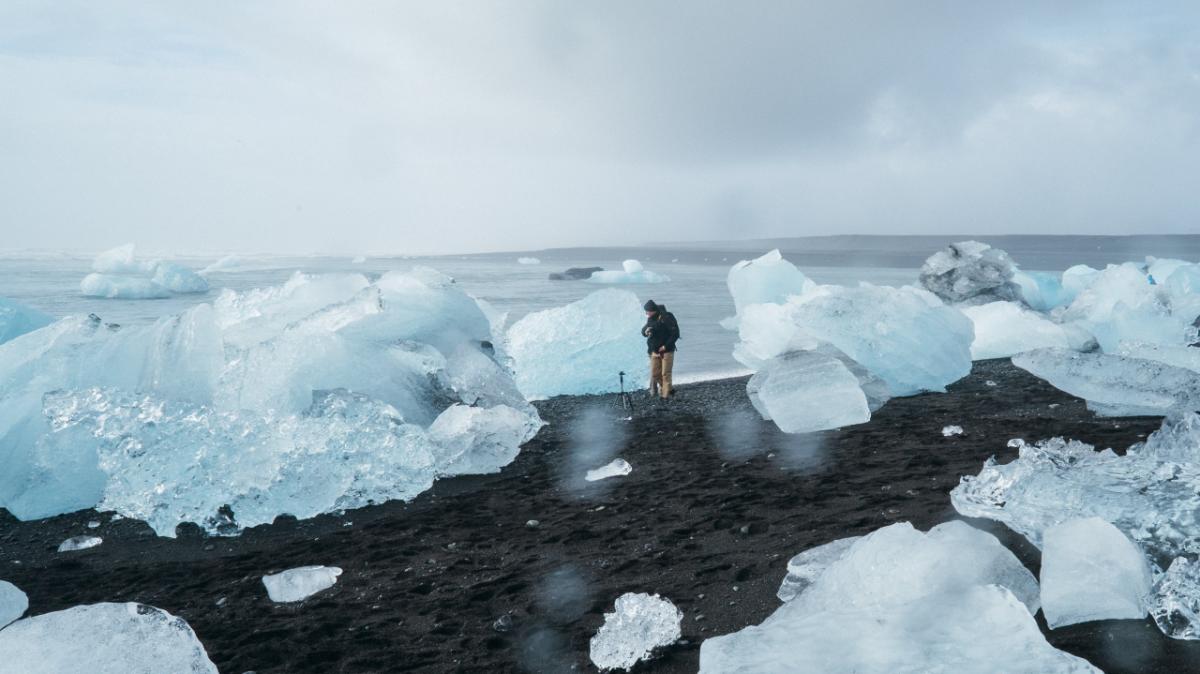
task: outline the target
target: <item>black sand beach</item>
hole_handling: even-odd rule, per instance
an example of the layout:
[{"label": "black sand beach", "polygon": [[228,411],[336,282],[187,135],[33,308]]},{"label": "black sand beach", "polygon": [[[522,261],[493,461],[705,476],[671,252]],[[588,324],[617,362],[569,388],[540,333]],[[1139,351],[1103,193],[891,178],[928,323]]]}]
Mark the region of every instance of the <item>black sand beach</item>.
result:
[{"label": "black sand beach", "polygon": [[[754,415],[744,391],[744,378],[682,386],[676,399],[662,405],[639,395],[633,420],[622,420],[611,396],[561,398],[538,404],[548,426],[500,474],[444,480],[411,503],[391,503],[298,523],[289,517],[234,538],[208,538],[185,530],[178,539],[156,538],[144,524],[89,511],[23,524],[0,510],[0,575],[28,593],[32,615],[100,601],[139,601],[186,618],[224,674],[424,671],[592,671],[587,645],[616,596],[629,591],[659,592],[684,611],[683,641],[637,671],[695,672],[701,640],[760,622],[780,604],[775,596],[789,557],[815,545],[907,520],[922,529],[956,517],[947,493],[963,474],[976,474],[987,457],[1013,458],[1006,441],[1063,435],[1121,451],[1158,427],[1159,419],[1095,419],[1081,403],[1002,361],[986,361],[946,393],[893,400],[867,424],[814,437],[788,437]],[[1169,640],[1148,620],[1089,623],[1046,633],[1053,645],[1088,659],[1108,673],[1200,672],[1200,643]],[[306,564],[334,565],[345,570],[336,587],[295,605],[271,603],[260,580],[262,575]],[[1036,574],[1038,550],[999,524],[971,522],[999,536]],[[616,455],[632,463],[632,475],[589,484],[580,477]],[[73,553],[54,552],[61,540],[81,533],[103,536],[101,547]],[[962,425],[966,435],[946,439],[940,431],[947,424]]]}]

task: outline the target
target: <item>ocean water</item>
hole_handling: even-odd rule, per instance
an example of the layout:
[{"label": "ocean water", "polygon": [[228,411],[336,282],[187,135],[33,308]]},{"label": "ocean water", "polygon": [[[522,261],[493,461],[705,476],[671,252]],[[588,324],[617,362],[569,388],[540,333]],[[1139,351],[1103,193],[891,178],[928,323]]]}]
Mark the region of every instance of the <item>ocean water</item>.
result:
[{"label": "ocean water", "polygon": [[[8,253],[0,256],[0,294],[56,316],[95,313],[107,321],[123,324],[147,323],[216,297],[222,288],[240,290],[281,284],[297,270],[310,273],[355,272],[375,277],[385,272],[427,265],[451,276],[468,292],[508,314],[508,324],[531,312],[572,302],[603,286],[581,281],[550,281],[547,274],[570,267],[597,266],[616,270],[626,258],[638,258],[648,269],[669,275],[669,283],[619,286],[667,306],[679,319],[682,335],[676,362],[676,379],[686,381],[742,373],[742,367],[730,356],[736,336],[720,327],[719,321],[733,313],[733,305],[724,282],[730,265],[777,247],[816,282],[849,285],[863,281],[881,285],[915,284],[919,266],[925,257],[947,243],[969,237],[861,237],[857,236],[649,246],[637,248],[584,248],[463,256],[411,257],[371,257],[356,265],[349,256],[241,256],[238,268],[210,273],[212,291],[157,300],[110,300],[81,297],[78,282],[91,270],[91,254]],[[1200,258],[1200,236],[1162,237],[1030,237],[995,237],[989,241],[1006,249],[1026,270],[1059,271],[1079,262],[1095,266],[1153,255],[1161,257]],[[216,261],[217,257],[171,257],[197,271]],[[518,265],[517,257],[530,255],[543,260],[539,265]]]}]

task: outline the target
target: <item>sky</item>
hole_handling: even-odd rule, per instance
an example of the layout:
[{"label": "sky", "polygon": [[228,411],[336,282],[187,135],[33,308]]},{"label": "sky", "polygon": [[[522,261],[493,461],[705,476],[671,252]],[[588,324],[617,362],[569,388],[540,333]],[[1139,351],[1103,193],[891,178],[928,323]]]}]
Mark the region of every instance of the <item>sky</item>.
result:
[{"label": "sky", "polygon": [[406,2],[4,0],[0,16],[0,248],[96,250],[130,241],[154,250],[421,254],[831,234],[1200,233],[1200,6],[1194,3],[751,0],[747,2],[501,0]]}]

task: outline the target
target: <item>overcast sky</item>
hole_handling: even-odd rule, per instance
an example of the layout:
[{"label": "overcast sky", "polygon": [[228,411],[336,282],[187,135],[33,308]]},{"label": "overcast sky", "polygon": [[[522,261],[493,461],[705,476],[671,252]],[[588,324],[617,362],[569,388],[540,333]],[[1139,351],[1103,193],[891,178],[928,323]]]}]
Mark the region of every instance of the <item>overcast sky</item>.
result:
[{"label": "overcast sky", "polygon": [[1200,11],[1194,3],[699,1],[256,2],[59,2],[4,0],[0,14],[0,247],[97,249],[133,240],[144,248],[187,251],[465,252],[650,241],[853,233],[1200,233]]}]

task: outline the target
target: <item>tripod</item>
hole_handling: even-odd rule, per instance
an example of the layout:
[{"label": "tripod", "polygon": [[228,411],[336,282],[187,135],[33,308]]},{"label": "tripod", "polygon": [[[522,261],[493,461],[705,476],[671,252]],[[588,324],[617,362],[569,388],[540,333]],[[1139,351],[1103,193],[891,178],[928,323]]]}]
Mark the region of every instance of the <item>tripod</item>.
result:
[{"label": "tripod", "polygon": [[620,384],[619,405],[620,407],[631,415],[635,409],[631,395],[625,390],[624,383],[625,372],[620,370],[619,375]]}]

